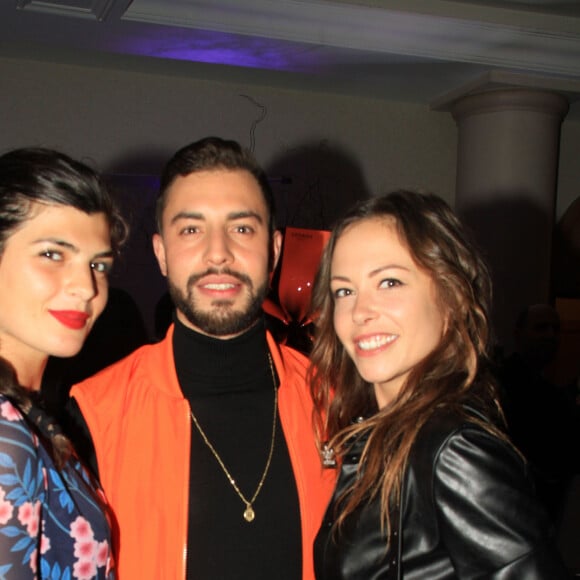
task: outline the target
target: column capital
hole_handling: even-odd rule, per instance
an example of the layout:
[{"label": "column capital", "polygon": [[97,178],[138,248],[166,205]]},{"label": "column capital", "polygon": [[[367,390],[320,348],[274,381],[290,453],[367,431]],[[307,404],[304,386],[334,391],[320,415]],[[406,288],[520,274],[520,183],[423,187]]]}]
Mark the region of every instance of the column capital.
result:
[{"label": "column capital", "polygon": [[527,111],[554,116],[561,120],[565,117],[569,109],[569,103],[567,98],[561,94],[544,91],[519,88],[511,89],[496,89],[466,96],[456,101],[450,110],[454,119],[458,121],[471,115],[486,113],[493,113],[507,111]]},{"label": "column capital", "polygon": [[580,99],[580,81],[555,77],[538,76],[499,70],[493,70],[487,72],[470,82],[458,87],[434,100],[431,104],[431,110],[451,112],[456,121],[471,114],[517,110],[527,110],[545,114],[553,114],[563,119],[568,111],[570,103]]}]

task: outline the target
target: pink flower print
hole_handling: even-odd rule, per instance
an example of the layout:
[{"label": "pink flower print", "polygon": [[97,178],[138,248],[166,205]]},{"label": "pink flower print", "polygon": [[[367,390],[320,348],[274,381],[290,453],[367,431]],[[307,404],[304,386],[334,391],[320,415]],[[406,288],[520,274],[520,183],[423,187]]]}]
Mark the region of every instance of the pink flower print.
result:
[{"label": "pink flower print", "polygon": [[74,556],[81,560],[87,560],[92,559],[96,556],[98,545],[97,541],[91,540],[76,541],[74,545]]},{"label": "pink flower print", "polygon": [[74,564],[73,569],[73,577],[79,580],[90,580],[95,577],[97,573],[97,569],[96,564],[94,560],[79,560]]},{"label": "pink flower print", "polygon": [[90,524],[86,519],[79,515],[70,525],[70,536],[78,542],[82,542],[92,540],[94,539],[94,534]]},{"label": "pink flower print", "polygon": [[36,537],[38,533],[40,520],[37,516],[34,519],[30,521],[29,525],[27,527],[28,534],[32,537]]},{"label": "pink flower print", "polygon": [[96,562],[98,567],[106,566],[109,556],[109,546],[106,540],[98,543],[96,558]]},{"label": "pink flower print", "polygon": [[44,534],[41,536],[40,549],[41,554],[45,554],[51,548],[50,539],[46,536]]},{"label": "pink flower print", "polygon": [[29,521],[30,521],[34,514],[34,510],[32,502],[25,502],[19,507],[18,514],[18,519],[22,525],[27,525]]},{"label": "pink flower print", "polygon": [[40,515],[40,507],[41,509],[40,501],[35,502],[37,503],[26,502],[19,507],[18,512],[18,519],[21,524],[26,526],[29,536],[34,537],[37,535],[39,529]]},{"label": "pink flower print", "polygon": [[23,418],[21,414],[10,402],[6,401],[0,405],[0,415],[5,419],[9,421],[19,421]]},{"label": "pink flower print", "polygon": [[14,508],[12,503],[4,499],[5,497],[5,493],[4,489],[0,486],[0,524],[5,525],[12,517]]},{"label": "pink flower print", "polygon": [[37,571],[37,564],[38,550],[34,549],[30,556],[30,567],[32,572],[36,575]]}]

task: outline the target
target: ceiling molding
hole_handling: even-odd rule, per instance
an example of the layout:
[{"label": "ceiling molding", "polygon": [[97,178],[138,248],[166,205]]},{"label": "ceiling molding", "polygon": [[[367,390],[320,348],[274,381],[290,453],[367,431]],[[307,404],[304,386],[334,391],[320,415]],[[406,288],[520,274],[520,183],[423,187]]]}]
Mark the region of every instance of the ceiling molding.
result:
[{"label": "ceiling molding", "polygon": [[[580,81],[580,0],[557,2],[545,0],[0,0],[0,57],[27,59],[199,78],[304,91],[312,91],[435,105],[463,90],[484,90],[504,84],[494,74],[524,75],[528,82],[550,82],[555,88]],[[575,90],[564,90],[574,109],[580,118],[580,101]]]},{"label": "ceiling molding", "polygon": [[102,21],[106,19],[116,0],[17,0],[16,5],[18,9],[34,12],[93,19],[98,21]]},{"label": "ceiling molding", "polygon": [[333,2],[284,0],[248,0],[242,3],[234,0],[218,0],[192,3],[186,0],[173,0],[164,4],[154,0],[134,0],[123,16],[124,20],[189,28],[352,50],[369,51],[376,53],[404,55],[443,61],[473,63],[553,74],[580,75],[580,38],[578,34],[556,32],[549,29],[533,28],[423,14]]}]

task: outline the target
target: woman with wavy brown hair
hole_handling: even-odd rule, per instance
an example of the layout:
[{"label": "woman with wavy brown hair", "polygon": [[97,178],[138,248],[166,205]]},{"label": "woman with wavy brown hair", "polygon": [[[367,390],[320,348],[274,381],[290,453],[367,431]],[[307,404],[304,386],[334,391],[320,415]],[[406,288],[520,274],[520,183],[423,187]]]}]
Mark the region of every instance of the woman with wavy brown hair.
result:
[{"label": "woman with wavy brown hair", "polygon": [[503,414],[496,389],[488,369],[490,279],[487,268],[447,203],[433,195],[399,191],[358,204],[334,229],[322,260],[313,294],[313,309],[317,314],[317,335],[311,355],[312,388],[317,407],[316,426],[327,466],[336,461],[340,470],[336,489],[315,544],[316,571],[318,580],[398,578],[428,579],[473,578],[559,579],[569,577],[552,545],[549,524],[532,491],[525,462],[504,433]]}]

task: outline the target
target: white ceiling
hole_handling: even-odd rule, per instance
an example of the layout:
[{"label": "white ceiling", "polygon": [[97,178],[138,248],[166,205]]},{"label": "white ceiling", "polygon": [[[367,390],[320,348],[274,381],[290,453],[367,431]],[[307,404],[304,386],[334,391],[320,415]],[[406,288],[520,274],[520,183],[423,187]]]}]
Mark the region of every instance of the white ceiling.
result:
[{"label": "white ceiling", "polygon": [[529,0],[525,1],[423,0],[0,0],[0,56],[149,71],[159,74],[186,75],[215,80],[227,80],[423,103],[439,107],[464,88],[479,89],[508,84],[547,88],[566,93],[573,104],[571,114],[580,119],[580,1]]}]

